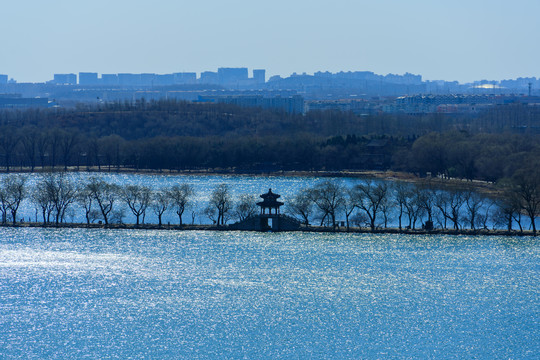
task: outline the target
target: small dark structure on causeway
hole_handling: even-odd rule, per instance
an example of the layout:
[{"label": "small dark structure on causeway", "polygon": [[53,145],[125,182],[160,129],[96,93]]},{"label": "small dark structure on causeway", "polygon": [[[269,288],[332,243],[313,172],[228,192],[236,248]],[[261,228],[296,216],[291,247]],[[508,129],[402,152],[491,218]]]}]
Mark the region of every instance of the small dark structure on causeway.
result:
[{"label": "small dark structure on causeway", "polygon": [[300,229],[300,222],[295,219],[280,213],[280,208],[284,203],[277,200],[281,195],[273,193],[271,189],[266,193],[259,196],[264,200],[256,204],[261,207],[260,214],[248,218],[243,221],[230,225],[232,229],[240,230],[263,231],[270,231],[274,232],[283,231],[292,231]]}]

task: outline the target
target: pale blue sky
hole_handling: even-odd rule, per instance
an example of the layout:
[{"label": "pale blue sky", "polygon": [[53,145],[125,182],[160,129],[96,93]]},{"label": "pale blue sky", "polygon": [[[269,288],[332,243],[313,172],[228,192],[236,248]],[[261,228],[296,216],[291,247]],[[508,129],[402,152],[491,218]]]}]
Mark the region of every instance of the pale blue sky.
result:
[{"label": "pale blue sky", "polygon": [[368,70],[380,74],[413,72],[431,80],[439,79],[464,81],[513,78],[521,76],[540,76],[540,0],[355,0],[265,0],[152,0],[0,0],[0,74],[7,74],[20,82],[50,80],[54,73],[89,71],[103,73],[134,72],[168,73],[186,71],[200,72],[225,67],[266,68],[268,76],[276,74],[287,76],[294,72]]}]

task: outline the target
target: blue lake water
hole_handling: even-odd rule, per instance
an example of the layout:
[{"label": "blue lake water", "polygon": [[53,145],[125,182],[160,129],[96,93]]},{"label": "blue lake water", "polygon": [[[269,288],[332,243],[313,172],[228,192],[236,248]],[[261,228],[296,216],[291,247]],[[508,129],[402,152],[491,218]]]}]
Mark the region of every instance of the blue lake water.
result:
[{"label": "blue lake water", "polygon": [[186,232],[71,229],[20,229],[0,228],[0,359],[225,359],[285,358],[290,359],[428,358],[535,359],[540,352],[540,242],[535,238],[440,236],[320,234],[308,233]]}]

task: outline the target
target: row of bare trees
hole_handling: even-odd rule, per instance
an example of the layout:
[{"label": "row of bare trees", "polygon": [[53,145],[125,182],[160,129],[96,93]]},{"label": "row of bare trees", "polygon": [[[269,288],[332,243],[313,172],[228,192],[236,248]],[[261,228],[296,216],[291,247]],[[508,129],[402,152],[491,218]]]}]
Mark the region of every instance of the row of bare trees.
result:
[{"label": "row of bare trees", "polygon": [[107,166],[107,170],[111,172],[111,166],[117,168],[121,164],[120,156],[126,141],[117,135],[111,135],[98,138],[83,133],[77,130],[66,130],[59,128],[44,129],[33,126],[29,126],[18,129],[12,126],[2,126],[0,130],[0,152],[3,167],[9,172],[16,166],[27,167],[32,173],[37,168],[49,167],[53,169],[58,168],[67,170],[68,166],[94,166],[101,170],[102,166]]},{"label": "row of bare trees", "polygon": [[[522,232],[524,228],[523,218],[528,218],[531,230],[536,234],[536,219],[540,212],[540,175],[528,173],[521,175],[502,184],[500,194],[492,199],[481,195],[471,187],[449,186],[442,180],[427,180],[419,183],[372,181],[362,181],[348,187],[343,181],[331,180],[323,181],[299,191],[287,201],[287,212],[307,226],[312,223],[336,229],[342,220],[350,230],[350,225],[367,226],[373,230],[395,224],[401,229],[431,228],[474,229],[493,227],[512,229],[515,223]],[[76,204],[83,211],[87,224],[101,220],[105,224],[122,222],[126,208],[132,213],[137,225],[144,223],[148,210],[155,214],[160,226],[165,212],[171,212],[178,216],[178,224],[183,226],[186,209],[194,206],[195,191],[191,184],[179,184],[156,190],[141,184],[118,185],[94,176],[81,183],[74,181],[67,172],[45,174],[39,177],[31,190],[27,185],[27,176],[18,174],[7,174],[0,179],[0,216],[2,223],[15,222],[22,202],[26,198],[35,206],[36,214],[40,214],[44,223],[63,223],[74,210]],[[219,184],[211,192],[206,206],[201,212],[216,225],[225,225],[233,219],[241,221],[257,214],[256,197],[252,194],[241,194],[235,199],[228,184]],[[196,211],[192,211],[192,224],[195,219]]]},{"label": "row of bare trees", "polygon": [[[17,220],[17,213],[23,200],[27,199],[35,206],[36,214],[40,213],[43,223],[63,223],[75,203],[84,211],[85,220],[88,224],[99,220],[106,224],[122,222],[124,216],[123,209],[128,208],[135,218],[137,224],[144,223],[147,211],[151,210],[158,220],[158,224],[162,225],[164,215],[167,211],[175,213],[178,218],[178,225],[184,225],[183,216],[188,208],[192,206],[195,193],[192,184],[177,184],[165,189],[154,190],[147,186],[136,184],[120,185],[105,181],[103,178],[93,177],[81,184],[74,182],[66,172],[44,174],[40,177],[31,190],[27,185],[28,181],[28,176],[17,174],[9,174],[3,177],[0,182],[0,209],[1,221],[4,225],[9,220],[15,224]],[[220,184],[212,192],[207,206],[204,210],[204,214],[217,225],[224,225],[233,218],[243,220],[256,214],[257,210],[254,196],[246,194],[240,195],[238,199],[234,202],[229,185]],[[192,223],[196,214],[192,213]]]},{"label": "row of bare trees", "polygon": [[536,235],[536,219],[540,214],[540,179],[529,174],[518,179],[514,179],[501,187],[501,194],[492,199],[481,195],[469,186],[459,186],[449,187],[439,181],[430,180],[418,183],[397,182],[393,183],[364,181],[349,188],[340,181],[324,181],[312,187],[301,190],[288,202],[288,211],[305,225],[313,221],[322,226],[326,225],[336,228],[338,224],[337,218],[345,219],[347,231],[352,223],[358,226],[367,226],[374,230],[379,227],[387,228],[391,221],[395,221],[400,229],[415,229],[420,225],[427,229],[437,227],[446,229],[451,228],[457,230],[467,228],[473,229],[486,228],[490,224],[494,227],[502,227],[512,231],[514,221],[523,232],[522,216],[528,217],[531,228]]},{"label": "row of bare trees", "polygon": [[27,185],[28,178],[24,175],[12,174],[4,176],[0,183],[0,212],[2,223],[6,223],[9,217],[12,222],[16,224],[18,211],[22,200],[27,199],[35,205],[36,213],[40,213],[44,223],[60,223],[65,222],[66,216],[74,204],[78,204],[80,208],[84,210],[87,224],[99,220],[107,224],[114,222],[121,222],[124,215],[122,209],[117,209],[118,202],[123,202],[135,217],[137,226],[144,221],[148,209],[152,210],[157,217],[160,225],[162,224],[162,216],[167,210],[174,211],[179,219],[179,225],[183,224],[183,215],[194,194],[193,186],[186,184],[175,185],[167,189],[162,189],[154,191],[148,186],[135,184],[122,186],[108,182],[101,178],[95,177],[90,178],[87,182],[79,184],[72,180],[67,173],[50,173],[40,177],[33,189],[29,189]]}]

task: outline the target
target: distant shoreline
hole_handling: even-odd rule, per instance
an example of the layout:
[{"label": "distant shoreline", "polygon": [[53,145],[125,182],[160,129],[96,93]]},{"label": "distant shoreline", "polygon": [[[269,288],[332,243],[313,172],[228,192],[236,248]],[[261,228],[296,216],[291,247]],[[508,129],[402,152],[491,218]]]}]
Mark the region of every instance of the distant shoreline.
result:
[{"label": "distant shoreline", "polygon": [[[88,169],[82,167],[78,170],[74,167],[69,167],[67,172],[72,173],[83,173],[100,175],[101,174],[121,174],[144,175],[183,176],[214,176],[218,175],[227,176],[279,177],[321,177],[326,178],[330,177],[343,178],[367,178],[415,183],[430,179],[436,181],[445,186],[471,186],[483,193],[493,195],[497,193],[494,184],[489,182],[478,180],[469,181],[455,178],[449,179],[444,179],[433,177],[421,178],[412,173],[386,170],[301,170],[286,170],[264,171],[243,170],[235,169],[212,169],[178,170],[164,169],[160,171],[152,169],[142,169],[124,168],[107,170],[108,166],[102,166],[100,171],[97,167]],[[23,169],[13,170],[8,173],[3,170],[0,173],[7,174],[37,174],[55,172],[64,172],[63,168],[36,168],[33,172],[28,168],[21,168]]]},{"label": "distant shoreline", "polygon": [[[458,230],[450,229],[432,229],[434,230],[416,229],[382,228],[373,230],[366,228],[350,227],[348,232],[345,226],[334,229],[330,227],[312,226],[303,226],[296,230],[281,232],[301,232],[322,233],[351,234],[389,234],[412,235],[443,235],[466,236],[501,236],[514,237],[535,236],[531,230],[518,231],[480,229],[473,230],[469,229],[462,229]],[[174,231],[236,231],[255,233],[253,232],[264,233],[257,231],[232,229],[228,224],[223,226],[209,225],[189,225],[166,224],[160,226],[156,224],[111,224],[61,223],[60,224],[50,223],[46,224],[33,222],[20,222],[15,224],[12,223],[0,224],[0,228],[33,228],[56,229],[98,229],[121,230],[151,230]]]}]

